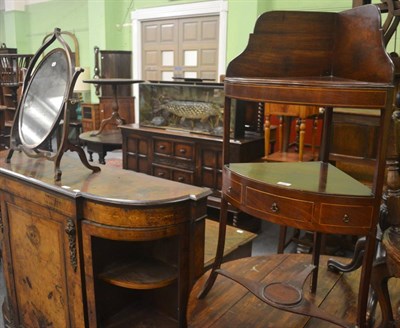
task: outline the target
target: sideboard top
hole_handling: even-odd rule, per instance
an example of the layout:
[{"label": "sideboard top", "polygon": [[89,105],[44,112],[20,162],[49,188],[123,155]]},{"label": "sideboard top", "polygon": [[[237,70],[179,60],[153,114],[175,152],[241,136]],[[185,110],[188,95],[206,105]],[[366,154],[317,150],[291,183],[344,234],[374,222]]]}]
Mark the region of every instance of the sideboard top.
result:
[{"label": "sideboard top", "polygon": [[65,155],[61,163],[63,173],[60,181],[54,181],[54,163],[48,160],[29,158],[22,153],[15,152],[10,163],[4,162],[8,152],[3,150],[0,154],[0,175],[7,175],[66,195],[75,198],[81,197],[102,202],[128,205],[145,206],[177,202],[187,200],[199,200],[211,194],[211,189],[198,187],[155,177],[131,171],[101,165],[101,172],[93,173],[82,165],[78,158]]}]

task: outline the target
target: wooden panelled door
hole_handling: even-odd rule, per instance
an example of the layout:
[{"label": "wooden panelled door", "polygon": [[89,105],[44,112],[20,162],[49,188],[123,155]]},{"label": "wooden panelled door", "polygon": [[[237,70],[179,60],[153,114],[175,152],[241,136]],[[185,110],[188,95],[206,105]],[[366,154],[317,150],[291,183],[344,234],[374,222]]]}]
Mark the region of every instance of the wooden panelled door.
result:
[{"label": "wooden panelled door", "polygon": [[194,78],[208,79],[218,81],[218,57],[219,35],[219,15],[212,15],[210,16],[200,16],[163,20],[146,21],[142,23],[142,76],[144,80],[159,80],[172,81],[173,77]]}]

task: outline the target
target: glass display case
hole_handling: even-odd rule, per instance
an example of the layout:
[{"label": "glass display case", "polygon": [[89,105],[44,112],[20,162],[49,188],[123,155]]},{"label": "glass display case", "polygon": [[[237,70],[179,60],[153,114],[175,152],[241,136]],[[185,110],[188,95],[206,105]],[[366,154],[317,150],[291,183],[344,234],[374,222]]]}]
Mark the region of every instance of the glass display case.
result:
[{"label": "glass display case", "polygon": [[[151,81],[139,84],[139,102],[140,124],[142,126],[166,129],[181,130],[193,133],[207,134],[217,136],[222,136],[223,115],[224,101],[224,87],[222,83],[174,82]],[[235,122],[237,118],[234,111],[231,122],[231,131],[235,136],[238,134],[235,130]]]}]

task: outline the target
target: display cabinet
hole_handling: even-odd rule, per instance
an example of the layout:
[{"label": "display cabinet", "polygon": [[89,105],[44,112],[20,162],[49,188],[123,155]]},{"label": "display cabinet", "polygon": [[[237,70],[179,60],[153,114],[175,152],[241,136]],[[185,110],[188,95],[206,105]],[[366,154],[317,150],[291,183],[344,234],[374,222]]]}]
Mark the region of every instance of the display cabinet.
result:
[{"label": "display cabinet", "polygon": [[222,124],[224,97],[223,88],[223,84],[213,83],[196,83],[174,82],[159,82],[154,81],[139,84],[139,104],[140,122],[142,126],[172,129],[214,135],[222,135]]},{"label": "display cabinet", "polygon": [[81,103],[82,117],[81,121],[82,123],[82,131],[85,132],[96,130],[98,130],[100,126],[100,115],[99,104],[83,103],[82,105]]},{"label": "display cabinet", "polygon": [[[224,92],[222,83],[212,83],[183,81],[175,82],[151,81],[139,84],[139,117],[141,126],[149,127],[216,136],[222,136],[223,109],[224,107]],[[230,126],[231,135],[237,138],[243,138],[246,129],[255,132],[262,133],[262,128],[257,128],[243,124],[246,120],[246,105],[240,102],[237,106],[238,110],[233,110]],[[255,122],[257,120],[253,117],[247,121]],[[254,106],[258,106],[255,102]]]}]

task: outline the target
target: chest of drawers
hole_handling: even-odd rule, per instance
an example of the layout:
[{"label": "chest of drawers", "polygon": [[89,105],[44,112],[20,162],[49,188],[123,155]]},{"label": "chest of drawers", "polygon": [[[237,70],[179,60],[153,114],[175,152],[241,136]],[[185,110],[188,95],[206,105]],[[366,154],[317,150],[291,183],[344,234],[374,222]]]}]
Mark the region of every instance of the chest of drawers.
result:
[{"label": "chest of drawers", "polygon": [[[222,138],[205,135],[187,133],[180,131],[173,131],[139,126],[138,124],[128,124],[121,127],[122,134],[123,160],[123,168],[159,177],[189,184],[211,188],[214,192],[208,199],[209,206],[219,207],[220,192],[222,187]],[[248,162],[257,160],[263,156],[264,146],[264,141],[262,136],[254,134],[241,139],[235,139],[231,141],[230,146],[233,162]]]}]

